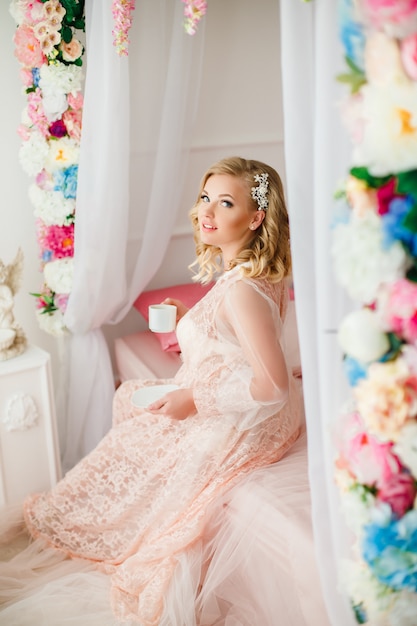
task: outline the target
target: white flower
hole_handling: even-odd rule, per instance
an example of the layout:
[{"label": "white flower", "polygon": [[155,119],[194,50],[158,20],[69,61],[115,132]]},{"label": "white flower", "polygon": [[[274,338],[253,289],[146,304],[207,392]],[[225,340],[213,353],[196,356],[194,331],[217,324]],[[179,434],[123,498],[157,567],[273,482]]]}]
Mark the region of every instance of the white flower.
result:
[{"label": "white flower", "polygon": [[373,626],[387,626],[384,614],[391,606],[394,594],[388,590],[390,589],[382,584],[374,577],[366,564],[362,560],[352,561],[344,560],[341,565],[340,587],[343,594],[347,594],[355,605],[359,605],[363,602],[367,615],[369,624]]},{"label": "white flower", "polygon": [[56,92],[52,89],[49,88],[42,91],[42,103],[45,115],[50,123],[61,118],[63,114],[68,108],[68,103],[66,95],[60,92]]},{"label": "white flower", "polygon": [[416,622],[417,608],[417,594],[404,590],[396,594],[393,608],[390,610],[387,622],[389,626],[415,626]]},{"label": "white flower", "polygon": [[368,363],[372,361],[377,360],[389,350],[390,344],[386,333],[382,331],[376,314],[368,308],[364,308],[349,314],[343,319],[339,327],[338,336],[339,343],[344,352],[355,359],[364,363]]},{"label": "white flower", "polygon": [[62,226],[68,224],[67,217],[73,214],[75,209],[75,199],[65,199],[62,193],[54,191],[46,191],[42,189],[36,184],[32,184],[29,188],[29,197],[31,202],[35,208],[34,215],[40,218],[47,226],[52,225]]},{"label": "white flower", "polygon": [[400,83],[377,85],[367,84],[361,89],[362,101],[363,136],[361,142],[355,146],[353,153],[353,165],[366,166],[374,176],[382,176],[392,173],[410,170],[417,168],[417,82],[405,81]]},{"label": "white flower", "polygon": [[413,476],[417,479],[417,422],[413,420],[414,421],[408,421],[401,429],[393,450],[398,456],[403,464],[409,469]]},{"label": "white flower", "polygon": [[27,15],[30,14],[29,20],[32,22],[36,22],[41,20],[44,14],[44,8],[42,3],[38,2],[29,2],[29,0],[13,0],[9,8],[10,13],[17,23],[19,25],[28,20]]},{"label": "white flower", "polygon": [[40,328],[46,332],[57,337],[65,335],[68,331],[64,323],[63,318],[61,311],[57,310],[52,313],[41,313],[41,311],[37,311],[37,317]]},{"label": "white flower", "polygon": [[22,24],[25,19],[25,15],[27,8],[27,0],[12,0],[11,5],[10,3],[9,10],[11,15],[18,25]]},{"label": "white flower", "polygon": [[44,279],[47,286],[56,293],[61,294],[69,294],[72,288],[74,265],[73,258],[69,258],[67,257],[50,262],[45,264],[44,269]]},{"label": "white flower", "polygon": [[368,211],[363,217],[352,216],[348,223],[337,224],[333,232],[332,255],[334,259],[334,271],[339,282],[348,292],[352,299],[368,304],[375,300],[378,288],[382,282],[394,281],[403,276],[409,264],[406,253],[399,242],[395,242],[387,249],[382,248],[383,234],[381,221],[378,215]]},{"label": "white flower", "polygon": [[37,175],[45,167],[45,163],[48,156],[49,150],[48,143],[40,132],[36,131],[32,131],[29,139],[23,143],[19,151],[19,157],[22,167],[27,174],[31,176]]},{"label": "white flower", "polygon": [[78,163],[79,159],[79,154],[80,148],[77,142],[68,137],[63,137],[61,138],[50,142],[49,147],[49,154],[45,166],[48,171],[52,172],[58,169],[65,168]]},{"label": "white flower", "polygon": [[362,491],[358,488],[352,488],[343,493],[341,500],[341,508],[347,525],[354,532],[355,536],[359,537],[363,530],[363,526],[371,522],[371,512],[375,502],[375,496],[368,492]]},{"label": "white flower", "polygon": [[40,69],[40,78],[39,85],[43,93],[58,93],[66,95],[70,93],[74,95],[82,88],[83,73],[81,67],[74,65],[68,66],[62,63],[57,64],[43,65]]}]

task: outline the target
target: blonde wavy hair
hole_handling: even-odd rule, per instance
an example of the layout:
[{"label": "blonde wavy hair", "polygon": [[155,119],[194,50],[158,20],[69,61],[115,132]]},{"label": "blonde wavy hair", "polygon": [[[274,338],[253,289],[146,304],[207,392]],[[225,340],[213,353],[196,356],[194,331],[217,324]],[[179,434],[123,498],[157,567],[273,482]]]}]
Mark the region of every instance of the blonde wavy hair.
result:
[{"label": "blonde wavy hair", "polygon": [[289,220],[285,200],[282,182],[276,170],[264,163],[254,160],[249,160],[238,157],[229,157],[221,160],[211,166],[204,175],[201,181],[197,201],[189,213],[193,227],[196,250],[196,259],[189,267],[198,266],[199,270],[192,279],[206,284],[212,280],[215,274],[222,271],[222,253],[218,247],[206,244],[201,241],[198,220],[198,207],[201,201],[201,196],[207,181],[213,175],[230,175],[240,178],[247,184],[248,198],[254,210],[258,210],[257,202],[251,197],[251,188],[256,185],[254,178],[257,174],[267,173],[269,182],[268,195],[268,208],[265,212],[265,217],[261,225],[253,232],[253,236],[246,246],[242,248],[227,269],[231,269],[240,263],[246,263],[242,270],[245,276],[252,278],[262,277],[267,279],[271,282],[279,282],[291,273],[291,266]]}]

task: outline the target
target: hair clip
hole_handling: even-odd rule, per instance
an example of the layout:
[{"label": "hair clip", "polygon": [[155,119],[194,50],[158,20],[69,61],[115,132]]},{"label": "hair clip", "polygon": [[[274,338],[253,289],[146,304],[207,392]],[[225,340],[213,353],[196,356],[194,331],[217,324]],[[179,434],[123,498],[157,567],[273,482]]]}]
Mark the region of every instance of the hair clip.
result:
[{"label": "hair clip", "polygon": [[267,179],[268,179],[268,173],[264,173],[260,174],[256,174],[253,179],[260,184],[256,187],[251,187],[251,195],[254,200],[258,203],[258,210],[268,210],[268,200],[267,196],[269,183]]}]

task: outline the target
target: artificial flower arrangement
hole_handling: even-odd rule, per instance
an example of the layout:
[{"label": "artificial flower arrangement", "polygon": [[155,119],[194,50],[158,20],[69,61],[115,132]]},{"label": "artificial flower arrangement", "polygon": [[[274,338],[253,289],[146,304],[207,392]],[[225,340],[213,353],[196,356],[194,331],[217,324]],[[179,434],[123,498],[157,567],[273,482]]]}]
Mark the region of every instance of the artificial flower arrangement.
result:
[{"label": "artificial flower arrangement", "polygon": [[[13,0],[9,9],[18,26],[14,36],[15,54],[22,67],[21,76],[27,98],[27,104],[18,130],[23,142],[19,155],[22,167],[34,180],[29,189],[29,196],[35,210],[36,226],[44,283],[40,292],[33,294],[36,298],[39,324],[45,331],[58,336],[67,332],[63,319],[69,295],[72,289],[74,242],[74,228],[78,167],[82,121],[83,97],[83,75],[82,68],[84,49],[81,40],[85,29],[84,0]],[[119,55],[128,55],[128,32],[132,23],[132,13],[135,7],[135,0],[114,0],[112,4],[114,46]],[[206,0],[181,0],[184,4],[184,28],[188,34],[194,34],[198,23],[206,11]]]},{"label": "artificial flower arrangement", "polygon": [[347,523],[353,532],[352,558],[343,565],[342,582],[350,597],[357,622],[391,626],[410,626],[417,622],[417,254],[417,0],[342,0],[340,4],[340,32],[349,71],[338,78],[351,86],[344,112],[353,142],[352,164],[343,192],[349,209],[334,227],[332,252],[336,277],[359,307],[342,320],[338,335],[344,355],[344,367],[351,389],[351,401],[343,409],[336,435],[336,478]]},{"label": "artificial flower arrangement", "polygon": [[85,30],[84,13],[84,0],[13,0],[9,9],[18,26],[14,36],[15,54],[21,65],[21,76],[27,98],[27,102],[18,131],[23,141],[19,154],[22,167],[34,180],[29,189],[29,195],[34,211],[44,283],[40,292],[32,295],[36,297],[38,318],[41,328],[53,334],[59,335],[66,332],[63,316],[72,285],[73,267],[75,207],[83,102],[83,83],[82,60],[84,50],[79,34]]}]

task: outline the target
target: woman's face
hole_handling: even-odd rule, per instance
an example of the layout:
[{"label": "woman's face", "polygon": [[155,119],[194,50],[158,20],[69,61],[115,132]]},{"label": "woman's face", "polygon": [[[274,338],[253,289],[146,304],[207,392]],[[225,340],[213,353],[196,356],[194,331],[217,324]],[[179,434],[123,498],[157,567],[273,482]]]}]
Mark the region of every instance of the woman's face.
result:
[{"label": "woman's face", "polygon": [[209,177],[205,184],[198,206],[198,218],[201,241],[206,244],[216,246],[222,250],[224,261],[232,260],[238,253],[253,238],[253,232],[260,224],[265,216],[264,212],[254,209],[247,184],[242,179],[230,175],[216,174]]}]

